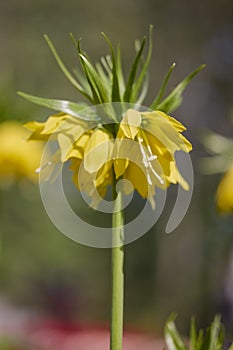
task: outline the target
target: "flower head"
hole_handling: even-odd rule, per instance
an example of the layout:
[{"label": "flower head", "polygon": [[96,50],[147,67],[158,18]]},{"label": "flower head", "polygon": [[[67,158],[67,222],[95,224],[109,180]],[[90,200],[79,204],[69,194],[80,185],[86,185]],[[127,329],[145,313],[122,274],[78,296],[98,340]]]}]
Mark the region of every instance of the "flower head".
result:
[{"label": "flower head", "polygon": [[86,192],[96,203],[105,196],[107,186],[112,184],[113,180],[125,179],[132,183],[128,187],[128,182],[124,182],[124,191],[129,194],[135,188],[142,197],[150,200],[152,207],[155,207],[154,198],[156,186],[165,190],[171,183],[179,183],[186,191],[190,187],[182,177],[176,165],[175,152],[181,150],[188,153],[192,147],[188,140],[181,133],[186,129],[181,123],[168,115],[181,104],[183,91],[189,82],[204,66],[201,66],[185,78],[167,97],[163,97],[166,86],[175,64],[171,66],[158,93],[147,110],[141,111],[140,105],[144,100],[148,87],[148,68],[152,51],[152,27],[150,27],[149,46],[147,57],[143,59],[143,53],[145,45],[145,38],[136,45],[136,55],[127,80],[123,73],[120,50],[115,51],[108,37],[104,34],[111,51],[111,56],[102,57],[99,63],[93,65],[88,57],[82,50],[80,44],[72,37],[78,53],[83,73],[78,72],[76,78],[68,71],[49,38],[45,37],[57,62],[65,75],[81,94],[90,102],[92,107],[88,107],[82,103],[78,104],[73,102],[40,98],[22,93],[20,95],[32,102],[58,110],[61,112],[51,116],[43,123],[33,122],[27,123],[26,127],[31,131],[29,139],[34,140],[57,141],[59,149],[53,160],[63,163],[69,160],[74,174],[73,179],[79,189]]},{"label": "flower head", "polygon": [[98,124],[89,129],[86,122],[82,122],[76,118],[62,113],[52,116],[44,123],[30,122],[25,125],[31,131],[29,139],[34,140],[56,140],[59,146],[59,150],[55,160],[62,163],[71,160],[71,168],[74,174],[73,179],[79,190],[84,191],[97,203],[100,198],[105,196],[107,187],[112,184],[113,178],[124,178],[130,182],[131,186],[124,185],[124,190],[128,195],[134,188],[144,198],[149,198],[151,205],[155,206],[154,200],[155,188],[165,189],[171,184],[179,183],[186,191],[190,187],[180,174],[175,161],[175,152],[181,150],[188,153],[192,148],[188,140],[180,133],[186,129],[183,125],[163,112],[159,111],[141,112],[134,109],[127,109],[117,127],[116,135],[103,125]]}]

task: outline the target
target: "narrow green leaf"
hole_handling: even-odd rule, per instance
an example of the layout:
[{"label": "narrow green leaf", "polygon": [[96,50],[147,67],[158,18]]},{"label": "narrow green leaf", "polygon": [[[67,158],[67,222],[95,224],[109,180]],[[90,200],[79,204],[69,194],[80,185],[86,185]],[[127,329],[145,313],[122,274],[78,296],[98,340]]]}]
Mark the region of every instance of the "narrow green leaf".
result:
[{"label": "narrow green leaf", "polygon": [[201,350],[203,348],[203,344],[204,334],[203,330],[200,330],[198,334],[198,337],[197,338],[195,350]]},{"label": "narrow green leaf", "polygon": [[110,40],[106,34],[102,32],[101,34],[103,35],[109,46],[111,53],[113,67],[112,65],[112,80],[113,78],[112,84],[112,88],[111,101],[114,102],[120,102],[121,100],[120,93],[118,76],[117,63],[115,54],[114,49]]},{"label": "narrow green leaf", "polygon": [[136,104],[141,105],[143,102],[147,94],[149,86],[149,74],[147,73],[144,78],[144,83],[143,81],[142,89],[139,96],[136,101]]},{"label": "narrow green leaf", "polygon": [[78,43],[74,36],[72,32],[69,33],[69,34],[72,41],[76,49],[77,49],[78,45]]},{"label": "narrow green leaf", "polygon": [[90,96],[83,88],[79,83],[71,74],[64,64],[58,53],[49,37],[46,35],[44,35],[44,37],[52,53],[60,68],[66,77],[75,88],[84,96],[92,102],[92,100]]},{"label": "narrow green leaf", "polygon": [[110,98],[108,92],[101,79],[97,72],[90,62],[84,55],[80,53],[79,55],[83,63],[84,68],[85,66],[85,71],[88,77],[88,79],[91,85],[92,89],[94,89],[96,94],[97,95],[99,99],[99,103],[105,103],[110,102]]},{"label": "narrow green leaf", "polygon": [[76,67],[73,71],[74,75],[79,79],[80,86],[81,84],[83,88],[91,97],[92,92],[90,88],[89,84],[86,78],[86,76],[84,76],[82,72]]},{"label": "narrow green leaf", "polygon": [[83,65],[83,69],[86,76],[87,81],[91,90],[92,94],[93,95],[92,100],[94,104],[100,104],[101,102],[101,101],[98,91],[97,91],[95,86],[94,86],[92,81],[89,76],[88,71],[86,71],[86,69]]},{"label": "narrow green leaf", "polygon": [[98,73],[101,80],[108,91],[112,90],[111,89],[111,80],[104,70],[102,65],[98,62],[96,64],[96,69]]},{"label": "narrow green leaf", "polygon": [[195,319],[193,318],[191,319],[190,336],[190,350],[196,350],[197,336],[197,332],[196,328]]},{"label": "narrow green leaf", "polygon": [[118,45],[117,48],[116,67],[117,65],[117,74],[119,81],[119,89],[122,97],[125,90],[125,83],[123,71],[122,66],[121,52],[120,45]]},{"label": "narrow green leaf", "polygon": [[18,95],[31,102],[38,105],[49,108],[54,110],[63,112],[83,120],[90,121],[97,121],[101,119],[97,116],[93,116],[89,117],[85,115],[80,112],[83,110],[88,106],[84,104],[79,104],[72,102],[69,101],[52,99],[42,98],[27,94],[22,92],[18,92]]},{"label": "narrow green leaf", "polygon": [[132,92],[135,79],[139,63],[144,49],[146,39],[144,38],[141,45],[139,50],[137,53],[133,63],[131,69],[128,80],[127,81],[124,96],[124,101],[127,102],[132,102],[131,99]]},{"label": "narrow green leaf", "polygon": [[216,316],[215,316],[214,320],[211,325],[210,328],[210,341],[209,345],[208,350],[215,350],[217,345],[220,334],[221,328],[220,316],[218,315]]},{"label": "narrow green leaf", "polygon": [[152,103],[150,107],[151,109],[155,110],[160,102],[164,94],[165,90],[166,87],[170,77],[172,73],[174,68],[175,68],[175,63],[173,63],[170,67],[165,77],[161,87],[156,97]]},{"label": "narrow green leaf", "polygon": [[84,73],[88,82],[93,95],[94,102],[95,104],[99,104],[109,102],[109,93],[100,78],[94,67],[87,56],[87,55],[82,52],[80,44],[80,40],[79,39],[77,46],[77,48],[80,60],[83,70]]},{"label": "narrow green leaf", "polygon": [[169,350],[187,350],[187,348],[184,343],[179,334],[176,328],[175,323],[174,321],[176,317],[175,314],[172,314],[167,322],[165,326],[165,339],[168,349]]},{"label": "narrow green leaf", "polygon": [[107,57],[101,57],[100,60],[102,64],[102,65],[107,73],[110,79],[111,78],[112,80],[112,66],[111,55],[109,60],[109,56],[105,56]]},{"label": "narrow green leaf", "polygon": [[79,40],[77,44],[77,48],[81,65],[86,78],[90,88],[92,92],[93,98],[93,102],[96,104],[100,104],[101,102],[101,100],[98,92],[96,89],[95,83],[94,83],[89,75],[89,73],[84,61],[82,59],[80,55],[82,55],[83,57],[84,54],[81,49],[80,40]]},{"label": "narrow green leaf", "polygon": [[182,102],[182,94],[186,87],[194,76],[199,72],[206,66],[202,65],[188,75],[183,81],[179,83],[173,91],[156,107],[159,110],[163,111],[167,113],[171,112],[178,108]]},{"label": "narrow green leaf", "polygon": [[[142,104],[147,94],[149,86],[149,77],[148,70],[145,74],[142,84],[141,89],[140,95],[138,97],[138,93],[139,92],[135,91],[135,84],[134,86],[132,94],[132,101],[136,101],[134,102],[139,105]],[[137,52],[140,48],[140,43],[137,39],[135,42],[135,48]],[[141,65],[141,69],[143,69],[145,64],[145,62],[142,54],[140,61]]]},{"label": "narrow green leaf", "polygon": [[153,46],[153,25],[150,25],[149,30],[149,47],[147,57],[140,74],[135,84],[134,89],[134,99],[136,99],[140,89],[142,85],[146,75],[148,71],[148,69],[150,62],[152,54]]},{"label": "narrow green leaf", "polygon": [[107,56],[106,54],[106,61],[109,67],[111,73],[111,77],[113,75],[112,70],[113,69],[112,56],[108,54]]}]

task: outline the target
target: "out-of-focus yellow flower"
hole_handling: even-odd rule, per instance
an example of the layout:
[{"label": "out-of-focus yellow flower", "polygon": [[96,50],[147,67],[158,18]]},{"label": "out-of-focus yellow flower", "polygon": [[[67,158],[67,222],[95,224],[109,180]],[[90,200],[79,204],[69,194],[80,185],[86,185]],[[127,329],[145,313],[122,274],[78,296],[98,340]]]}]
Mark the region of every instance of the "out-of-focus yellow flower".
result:
[{"label": "out-of-focus yellow flower", "polygon": [[219,184],[217,189],[216,196],[217,207],[220,213],[233,213],[233,164],[224,175],[221,180]]},{"label": "out-of-focus yellow flower", "polygon": [[42,153],[43,146],[39,143],[28,143],[26,140],[28,136],[27,129],[23,128],[21,124],[15,121],[7,121],[0,124],[0,187],[7,187],[14,183],[17,180],[21,180],[26,178],[32,181],[37,181],[38,176],[35,172],[36,168],[40,165],[40,160]]},{"label": "out-of-focus yellow flower", "polygon": [[52,116],[44,123],[30,122],[25,125],[31,132],[29,139],[36,140],[57,140],[60,151],[59,161],[63,163],[71,159],[71,168],[74,173],[74,181],[80,191],[85,191],[97,204],[99,196],[105,197],[107,186],[112,184],[113,178],[119,179],[121,177],[130,181],[131,186],[124,185],[124,189],[127,194],[134,189],[144,198],[148,197],[153,208],[155,207],[154,198],[156,187],[164,189],[171,184],[180,183],[185,190],[189,189],[187,182],[183,179],[177,168],[174,156],[176,151],[181,150],[188,153],[192,148],[191,143],[180,133],[186,129],[181,123],[160,111],[148,112],[140,112],[129,108],[117,126],[118,130],[115,136],[101,124],[87,131],[86,123],[76,118],[62,113]]},{"label": "out-of-focus yellow flower", "polygon": [[233,213],[233,140],[225,137],[219,134],[208,131],[203,138],[203,143],[205,147],[212,155],[212,157],[206,157],[202,159],[201,164],[201,170],[207,174],[211,174],[224,173],[223,177],[218,186],[216,194],[216,202],[217,208],[220,213],[224,213],[228,214]]}]

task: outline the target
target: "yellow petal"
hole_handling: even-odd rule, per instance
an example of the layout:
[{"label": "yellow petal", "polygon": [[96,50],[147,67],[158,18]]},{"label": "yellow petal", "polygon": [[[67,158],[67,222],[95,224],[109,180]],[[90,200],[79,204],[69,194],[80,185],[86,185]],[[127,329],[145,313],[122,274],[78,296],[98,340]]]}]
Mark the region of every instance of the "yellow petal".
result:
[{"label": "yellow petal", "polygon": [[120,124],[120,128],[124,134],[126,138],[134,139],[138,132],[139,128],[139,127],[141,124],[141,113],[135,110],[131,109],[129,109],[126,113],[126,114],[123,118]]},{"label": "yellow petal", "polygon": [[177,131],[182,132],[186,130],[186,127],[180,122],[176,119],[172,117],[161,111],[157,111],[157,113],[161,115],[163,117],[167,119],[177,130]]},{"label": "yellow petal", "polygon": [[73,149],[69,152],[68,159],[74,158],[83,159],[83,151],[82,153],[81,149],[77,148],[71,148]]},{"label": "yellow petal", "polygon": [[104,184],[104,183],[108,184],[112,184],[113,178],[113,174],[112,161],[108,161],[108,162],[103,165],[103,166],[98,172],[94,181],[96,187],[98,187]]},{"label": "yellow petal", "polygon": [[24,126],[25,127],[29,130],[34,132],[35,131],[41,131],[44,127],[45,123],[41,123],[36,121],[32,121],[25,123]]},{"label": "yellow petal", "polygon": [[130,153],[129,143],[124,140],[126,139],[122,139],[118,138],[116,140],[115,138],[114,153],[114,170],[116,178],[117,179],[124,174],[128,166],[129,162],[128,157],[129,159]]},{"label": "yellow petal", "polygon": [[73,146],[73,142],[72,141],[69,137],[64,134],[60,133],[57,138],[58,142],[61,152],[61,161],[64,162],[67,160],[67,153],[68,155],[71,151]]},{"label": "yellow petal", "polygon": [[57,137],[58,142],[61,150],[61,161],[64,162],[73,157],[82,158],[81,153],[79,149],[77,149],[78,144],[84,140],[80,141],[80,137],[84,135],[84,129],[81,125],[76,125],[70,130],[69,130],[65,133],[59,133]]},{"label": "yellow petal", "polygon": [[187,147],[179,132],[169,120],[168,118],[164,117],[164,113],[159,111],[152,112],[148,112],[142,113],[143,117],[143,126],[145,130],[153,135],[168,149],[170,153],[174,154],[178,150],[182,150],[187,152]]},{"label": "yellow petal", "polygon": [[185,153],[186,151],[187,153],[191,151],[192,149],[193,148],[191,143],[181,134],[180,135],[181,140],[184,142],[184,147],[186,147]]},{"label": "yellow petal", "polygon": [[169,183],[177,184],[178,182],[181,185],[184,190],[188,191],[189,189],[189,184],[187,182],[180,173],[176,165],[175,159],[174,161],[169,162],[170,168],[170,174],[167,176],[166,177]]},{"label": "yellow petal", "polygon": [[113,149],[113,144],[110,140],[110,134],[104,130],[102,129],[97,129],[95,130],[94,130],[85,149],[84,160],[84,166],[87,171],[91,173],[96,172],[107,162],[111,159],[111,157]]},{"label": "yellow petal", "polygon": [[62,114],[58,114],[50,116],[46,122],[45,121],[45,126],[42,132],[42,134],[51,134],[55,132],[60,125],[60,124],[64,122],[64,121],[67,117],[67,115],[65,115],[61,113]]},{"label": "yellow petal", "polygon": [[43,131],[45,123],[41,123],[34,121],[30,121],[32,122],[25,123],[23,126],[30,131],[28,134],[27,139],[30,140],[41,140],[46,141],[50,138],[49,137],[48,135],[42,135],[41,132]]},{"label": "yellow petal", "polygon": [[71,164],[70,162],[70,168],[73,172],[73,181],[77,187],[78,189],[79,190],[80,190],[79,183],[78,175],[80,167],[82,160],[77,158],[71,158],[70,160]]},{"label": "yellow petal", "polygon": [[146,177],[143,171],[137,165],[132,162],[130,162],[128,167],[125,173],[124,178],[130,181],[133,186],[143,198],[147,198],[148,190],[148,182]]}]

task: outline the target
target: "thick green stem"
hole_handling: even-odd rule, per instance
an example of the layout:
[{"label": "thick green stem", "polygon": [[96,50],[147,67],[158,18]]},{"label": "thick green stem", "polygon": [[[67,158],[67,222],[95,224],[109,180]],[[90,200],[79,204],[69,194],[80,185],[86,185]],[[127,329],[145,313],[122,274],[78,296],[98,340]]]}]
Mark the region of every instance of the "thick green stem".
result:
[{"label": "thick green stem", "polygon": [[112,298],[111,321],[110,348],[110,350],[122,350],[123,330],[123,318],[124,296],[124,248],[123,250],[124,242],[124,215],[122,207],[122,193],[119,189],[118,195],[116,192],[115,183],[114,185],[113,198],[115,199],[114,210],[112,217],[112,240],[113,244],[112,253]]}]

